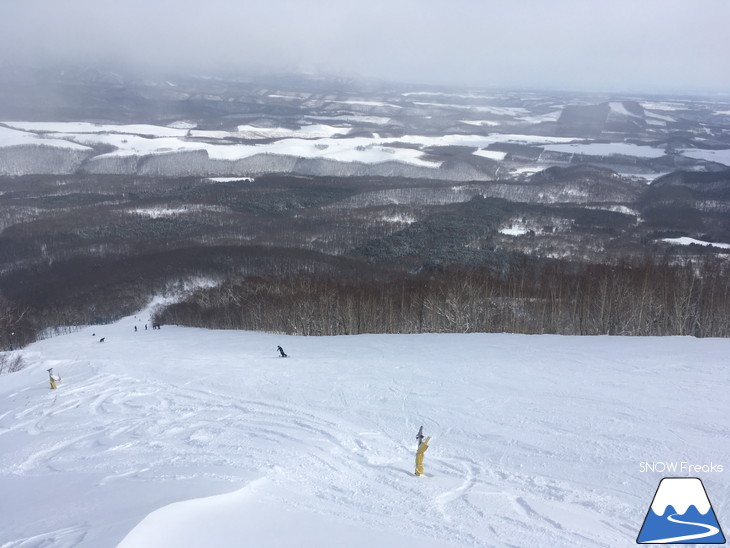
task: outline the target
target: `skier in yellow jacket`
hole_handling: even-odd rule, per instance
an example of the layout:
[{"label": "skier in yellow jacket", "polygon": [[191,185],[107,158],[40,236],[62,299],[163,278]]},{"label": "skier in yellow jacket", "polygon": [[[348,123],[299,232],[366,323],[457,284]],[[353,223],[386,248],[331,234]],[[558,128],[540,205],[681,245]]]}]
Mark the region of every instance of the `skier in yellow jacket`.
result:
[{"label": "skier in yellow jacket", "polygon": [[419,444],[416,455],[416,464],[415,475],[418,476],[422,475],[424,472],[423,463],[424,453],[428,448],[428,444],[431,438],[432,437],[428,436]]}]

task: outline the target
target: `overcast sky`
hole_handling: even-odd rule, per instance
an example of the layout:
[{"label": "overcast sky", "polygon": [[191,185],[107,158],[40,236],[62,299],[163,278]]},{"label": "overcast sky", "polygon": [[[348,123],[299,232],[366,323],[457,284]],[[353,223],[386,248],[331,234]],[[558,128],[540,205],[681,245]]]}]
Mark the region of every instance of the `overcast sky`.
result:
[{"label": "overcast sky", "polygon": [[0,64],[66,65],[73,64],[152,69],[166,72],[179,69],[200,72],[270,70],[274,72],[303,71],[414,82],[471,86],[509,86],[604,91],[730,91],[730,0],[203,0],[0,0]]}]

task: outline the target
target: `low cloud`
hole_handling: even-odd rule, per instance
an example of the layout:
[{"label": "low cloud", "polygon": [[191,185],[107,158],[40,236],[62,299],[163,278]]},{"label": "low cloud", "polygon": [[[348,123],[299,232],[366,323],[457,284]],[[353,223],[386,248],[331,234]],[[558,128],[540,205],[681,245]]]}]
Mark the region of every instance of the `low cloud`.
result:
[{"label": "low cloud", "polygon": [[309,71],[417,82],[474,86],[495,85],[607,90],[633,89],[667,91],[699,89],[730,92],[730,73],[723,68],[730,55],[730,33],[725,32],[730,16],[730,2],[723,0],[647,0],[637,1],[545,0],[368,0],[272,0],[265,2],[213,0],[204,3],[180,0],[64,0],[3,0],[0,4],[0,64],[64,65],[93,64],[144,70],[244,73],[248,71]]}]

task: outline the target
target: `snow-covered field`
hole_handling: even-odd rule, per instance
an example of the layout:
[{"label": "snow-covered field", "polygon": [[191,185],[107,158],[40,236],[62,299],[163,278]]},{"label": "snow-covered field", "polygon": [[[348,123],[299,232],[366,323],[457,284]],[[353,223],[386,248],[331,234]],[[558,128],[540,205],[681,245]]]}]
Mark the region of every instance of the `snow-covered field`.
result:
[{"label": "snow-covered field", "polygon": [[655,147],[638,145],[627,143],[582,143],[578,144],[557,144],[545,146],[545,150],[559,152],[599,156],[621,155],[642,158],[659,158],[665,154],[664,150]]},{"label": "snow-covered field", "polygon": [[479,149],[472,154],[483,157],[497,161],[503,161],[506,156],[506,152],[503,152],[483,149]]},{"label": "snow-covered field", "polygon": [[91,150],[87,147],[64,139],[48,139],[42,138],[36,134],[0,126],[0,148],[4,147],[26,145],[43,145],[70,149],[79,150]]},{"label": "snow-covered field", "polygon": [[[318,158],[344,162],[372,164],[394,161],[429,168],[438,168],[442,163],[425,157],[422,148],[437,146],[461,146],[484,147],[497,142],[530,144],[569,143],[573,138],[501,134],[475,135],[448,134],[441,136],[407,135],[398,138],[376,137],[345,137],[352,127],[337,127],[320,124],[306,125],[297,129],[238,126],[236,132],[191,130],[141,124],[135,125],[95,124],[83,122],[3,122],[8,128],[0,126],[0,147],[22,144],[42,144],[87,150],[96,145],[112,146],[115,150],[95,157],[104,158],[141,156],[188,151],[206,151],[210,158],[222,160],[238,160],[260,154],[273,154],[303,158]],[[231,143],[225,139],[248,140],[277,139],[269,143]]]},{"label": "snow-covered field", "polygon": [[[147,312],[108,326],[94,326],[36,343],[21,351],[29,368],[0,378],[0,547],[14,547],[291,547],[632,547],[660,480],[665,475],[701,476],[721,525],[730,528],[730,398],[725,397],[730,380],[730,339],[525,336],[505,334],[301,337],[163,326],[161,330],[144,329]],[[426,476],[413,476],[416,433],[420,425],[433,438],[425,457]],[[645,464],[660,462],[708,466],[707,471],[669,474],[647,471]],[[49,390],[47,368],[62,376],[58,390]],[[279,343],[291,355],[287,360],[275,356]]]},{"label": "snow-covered field", "polygon": [[682,154],[687,157],[720,163],[725,165],[730,166],[730,149],[711,150],[697,149],[682,149]]},{"label": "snow-covered field", "polygon": [[730,243],[723,243],[709,242],[688,237],[680,237],[678,238],[663,238],[662,241],[673,244],[680,245],[690,245],[692,244],[704,246],[709,246],[716,247],[722,249],[730,249]]},{"label": "snow-covered field", "polygon": [[[368,164],[394,162],[436,169],[442,164],[426,154],[427,147],[456,146],[483,148],[495,143],[508,143],[541,146],[549,151],[599,156],[619,155],[645,159],[658,158],[666,154],[662,148],[619,142],[608,143],[576,142],[576,138],[502,133],[472,134],[449,134],[434,136],[407,134],[399,137],[361,136],[347,136],[358,123],[357,117],[340,116],[331,118],[340,125],[312,124],[296,128],[237,126],[235,131],[200,130],[183,127],[191,124],[183,122],[169,126],[158,126],[147,124],[96,124],[85,122],[36,122],[16,121],[2,122],[6,127],[0,126],[0,148],[21,145],[39,145],[90,152],[100,145],[112,147],[112,151],[96,155],[95,160],[150,156],[175,152],[205,151],[210,159],[233,161],[265,154]],[[730,165],[729,150],[682,149],[681,153],[686,157]],[[474,154],[502,162],[506,154],[478,149]],[[519,119],[536,123],[553,120],[559,115],[557,111],[540,117]],[[488,127],[497,122],[461,120],[464,124]],[[364,117],[371,123],[387,123],[388,117]],[[523,110],[500,107],[504,113],[515,115]],[[610,103],[615,112],[623,113],[622,103]]]},{"label": "snow-covered field", "polygon": [[516,224],[509,227],[504,227],[498,231],[502,234],[512,236],[519,236],[524,235],[528,233],[528,229],[521,224]]}]

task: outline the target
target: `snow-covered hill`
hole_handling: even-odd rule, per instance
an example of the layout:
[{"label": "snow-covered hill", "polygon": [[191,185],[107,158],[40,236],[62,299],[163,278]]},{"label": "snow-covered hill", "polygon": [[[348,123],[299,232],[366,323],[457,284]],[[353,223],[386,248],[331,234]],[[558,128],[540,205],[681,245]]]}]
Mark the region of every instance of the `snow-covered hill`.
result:
[{"label": "snow-covered hill", "polygon": [[[506,334],[302,337],[164,326],[159,330],[145,329],[148,313],[107,326],[96,326],[36,343],[22,351],[29,368],[0,378],[0,547],[188,547],[192,546],[403,547],[617,547],[633,545],[662,474],[646,471],[645,462],[686,462],[695,465],[724,465],[724,472],[691,473],[702,477],[720,523],[730,522],[730,430],[727,425],[730,339],[522,336]],[[413,476],[416,431],[420,425],[433,440],[425,456],[425,477]],[[58,390],[49,390],[47,368],[62,376]],[[288,359],[276,358],[279,343],[291,355]]]}]

